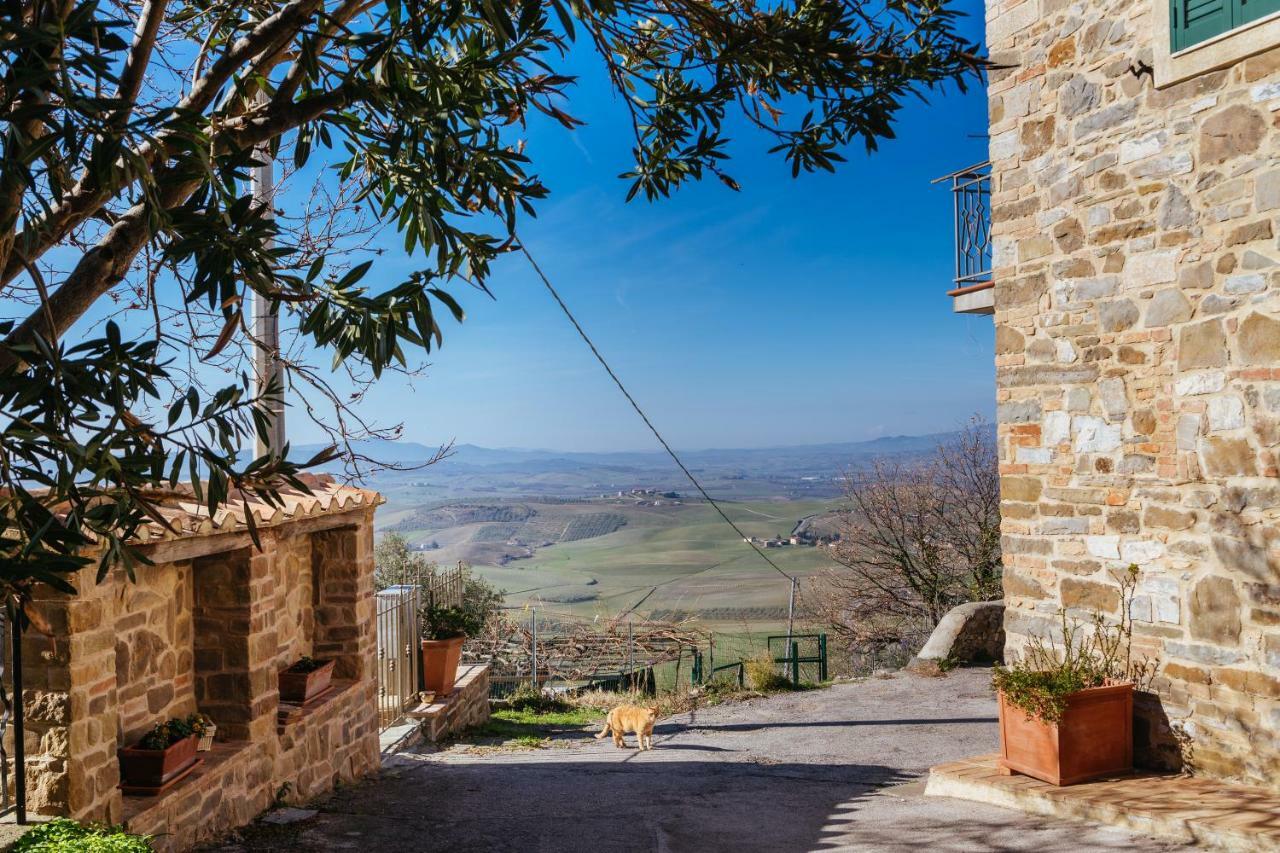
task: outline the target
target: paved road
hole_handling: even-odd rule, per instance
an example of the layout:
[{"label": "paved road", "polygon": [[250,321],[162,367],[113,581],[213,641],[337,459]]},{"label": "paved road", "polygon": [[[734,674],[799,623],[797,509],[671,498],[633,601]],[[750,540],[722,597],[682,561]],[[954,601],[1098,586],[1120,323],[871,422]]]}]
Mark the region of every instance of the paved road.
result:
[{"label": "paved road", "polygon": [[340,792],[322,804],[320,816],[287,832],[253,834],[234,849],[318,851],[556,851],[664,851],[696,853],[719,851],[993,851],[1170,850],[1182,848],[1108,829],[1047,820],[962,801],[922,796],[923,776],[931,764],[996,749],[995,711],[985,670],[961,670],[939,680],[904,674],[702,710],[659,723],[653,751],[619,750],[584,733],[542,750],[493,753],[459,747],[439,753],[399,754],[378,779]]}]

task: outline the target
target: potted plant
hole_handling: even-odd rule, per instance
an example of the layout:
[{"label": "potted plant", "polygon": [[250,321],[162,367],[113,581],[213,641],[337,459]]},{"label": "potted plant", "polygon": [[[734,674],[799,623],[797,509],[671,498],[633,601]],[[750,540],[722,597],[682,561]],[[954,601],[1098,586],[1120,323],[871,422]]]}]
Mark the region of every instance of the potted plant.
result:
[{"label": "potted plant", "polygon": [[421,610],[421,621],[423,638],[421,643],[424,689],[441,697],[447,697],[453,688],[463,644],[469,635],[479,631],[481,626],[476,615],[460,607],[443,607],[429,604]]},{"label": "potted plant", "polygon": [[304,656],[290,666],[279,673],[279,690],[281,702],[304,703],[325,691],[330,685],[335,664],[335,660],[322,660]]},{"label": "potted plant", "polygon": [[1133,565],[1120,580],[1122,616],[1118,624],[1111,624],[1099,613],[1087,624],[1068,618],[1066,611],[1060,609],[1061,645],[1033,636],[1021,657],[1006,667],[995,667],[992,684],[998,695],[1001,755],[997,763],[1004,772],[1024,774],[1060,786],[1130,772],[1133,765],[1133,691],[1136,683],[1148,680],[1156,665],[1149,660],[1135,666],[1131,659],[1132,629],[1130,607],[1138,571]]},{"label": "potted plant", "polygon": [[205,730],[204,717],[194,714],[184,718],[173,718],[166,722],[156,724],[136,745],[117,750],[123,784],[140,787],[160,787],[180,774],[195,762],[198,740]]}]

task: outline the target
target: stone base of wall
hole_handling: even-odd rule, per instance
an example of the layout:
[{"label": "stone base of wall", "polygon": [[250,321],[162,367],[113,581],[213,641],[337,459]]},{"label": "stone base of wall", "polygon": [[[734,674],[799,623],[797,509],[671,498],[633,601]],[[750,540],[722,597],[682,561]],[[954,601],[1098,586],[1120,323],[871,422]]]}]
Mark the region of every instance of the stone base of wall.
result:
[{"label": "stone base of wall", "polygon": [[407,716],[420,721],[423,737],[429,742],[434,743],[488,721],[490,715],[489,698],[489,666],[480,664],[464,664],[459,667],[454,689],[447,698],[410,711]]},{"label": "stone base of wall", "polygon": [[284,798],[290,802],[308,799],[332,789],[337,782],[351,782],[380,766],[375,708],[376,680],[339,683],[339,690],[326,701],[278,731],[278,750],[257,742],[218,742],[212,751],[199,754],[205,763],[185,780],[159,797],[128,796],[123,798],[123,821],[131,832],[157,836],[154,843],[157,852],[172,853],[185,850],[248,822],[271,805],[285,782],[291,786]]}]

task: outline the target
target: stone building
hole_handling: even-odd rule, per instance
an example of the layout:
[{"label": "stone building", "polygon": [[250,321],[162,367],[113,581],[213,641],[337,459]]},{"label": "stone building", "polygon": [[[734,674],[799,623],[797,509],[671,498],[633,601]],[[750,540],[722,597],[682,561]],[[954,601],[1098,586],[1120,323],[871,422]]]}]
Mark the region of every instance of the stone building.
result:
[{"label": "stone building", "polygon": [[[250,820],[283,792],[290,801],[304,799],[361,776],[378,766],[373,579],[373,515],[380,496],[313,477],[314,494],[285,493],[283,508],[252,504],[262,547],[256,549],[244,524],[244,506],[230,506],[211,519],[196,503],[176,502],[162,510],[173,530],[152,523],[143,532],[141,550],[154,564],[136,567],[136,582],[119,570],[97,584],[93,565],[73,579],[78,595],[50,594],[36,604],[54,631],[50,638],[29,630],[22,646],[29,807],[33,812],[124,824],[132,831],[159,835],[160,849],[179,850]],[[121,792],[117,747],[133,745],[153,724],[199,711],[217,723],[217,741],[195,773],[158,796],[128,796]],[[335,659],[334,689],[317,703],[281,715],[277,674],[304,655]]]},{"label": "stone building", "polygon": [[1030,635],[1048,632],[1058,608],[1121,615],[1116,574],[1136,563],[1140,573],[1132,609],[1137,650],[1160,661],[1152,697],[1140,703],[1138,757],[1148,765],[1188,765],[1196,772],[1280,789],[1280,486],[1280,44],[1280,2],[1267,0],[987,0],[987,41],[995,63],[989,87],[991,280],[957,278],[956,309],[994,313],[1008,651],[1016,653]]}]

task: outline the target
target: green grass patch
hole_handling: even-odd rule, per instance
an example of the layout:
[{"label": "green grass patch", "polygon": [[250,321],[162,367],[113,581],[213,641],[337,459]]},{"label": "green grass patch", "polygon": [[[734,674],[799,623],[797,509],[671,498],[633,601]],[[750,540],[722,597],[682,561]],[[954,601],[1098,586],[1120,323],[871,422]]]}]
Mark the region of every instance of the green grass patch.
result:
[{"label": "green grass patch", "polygon": [[605,711],[595,708],[566,706],[560,710],[538,710],[529,708],[517,709],[506,708],[493,711],[488,722],[471,730],[468,734],[470,740],[495,740],[505,745],[527,748],[542,748],[554,736],[578,731],[599,721]]},{"label": "green grass patch", "polygon": [[150,853],[153,849],[147,838],[126,833],[122,828],[80,824],[72,820],[57,818],[34,828],[23,834],[11,848],[16,853],[105,853]]}]

